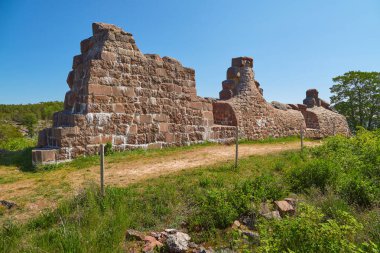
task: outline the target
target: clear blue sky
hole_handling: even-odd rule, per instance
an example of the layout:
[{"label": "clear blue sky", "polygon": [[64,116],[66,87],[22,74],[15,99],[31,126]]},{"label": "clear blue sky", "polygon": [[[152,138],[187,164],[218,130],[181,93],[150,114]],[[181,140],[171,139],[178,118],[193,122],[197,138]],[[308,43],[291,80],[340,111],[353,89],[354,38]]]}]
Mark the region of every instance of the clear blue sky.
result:
[{"label": "clear blue sky", "polygon": [[142,53],[155,53],[176,58],[186,66],[195,68],[198,94],[202,96],[217,97],[232,57],[243,56],[254,56],[256,77],[262,86],[267,100],[300,103],[305,96],[305,90],[309,88],[318,88],[322,98],[329,99],[329,88],[332,84],[331,78],[351,70],[380,71],[380,0],[259,0],[233,1],[213,0],[186,1],[174,0],[168,1],[160,0],[80,1],[0,0],[0,21],[1,25],[0,54],[0,103],[30,103],[43,101],[62,100],[68,88],[66,81],[67,73],[71,70],[72,57],[80,52],[79,42],[91,35],[91,22],[105,22],[114,24],[133,34]]}]

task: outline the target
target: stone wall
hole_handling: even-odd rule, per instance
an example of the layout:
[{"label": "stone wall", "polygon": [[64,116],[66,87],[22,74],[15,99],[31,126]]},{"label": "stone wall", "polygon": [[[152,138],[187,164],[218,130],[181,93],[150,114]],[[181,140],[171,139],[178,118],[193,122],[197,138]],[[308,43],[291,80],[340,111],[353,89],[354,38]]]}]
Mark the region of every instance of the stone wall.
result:
[{"label": "stone wall", "polygon": [[267,103],[263,96],[263,90],[260,85],[254,78],[253,63],[253,59],[249,57],[240,57],[232,59],[231,67],[227,71],[227,80],[222,82],[222,90],[219,94],[221,99],[216,101],[213,106],[215,122],[225,125],[235,125],[238,121],[241,137],[249,139],[260,139],[270,137],[281,137],[295,135],[299,134],[300,128],[306,129],[305,133],[307,137],[316,138],[322,138],[330,135],[337,134],[349,135],[350,134],[347,122],[344,116],[334,112],[330,109],[329,104],[318,97],[318,91],[315,89],[306,90],[306,98],[303,104],[296,105],[292,104],[287,105],[277,102]]},{"label": "stone wall", "polygon": [[227,80],[223,81],[222,86],[223,89],[220,93],[220,99],[223,101],[217,101],[214,103],[214,115],[222,114],[224,107],[219,106],[215,106],[221,104],[229,104],[234,113],[240,129],[241,135],[248,139],[260,139],[270,137],[280,137],[294,135],[298,135],[300,127],[305,127],[305,121],[301,112],[297,110],[290,110],[286,111],[277,109],[271,104],[267,103],[263,97],[262,91],[259,87],[258,82],[254,80],[253,63],[253,59],[248,57],[232,58],[232,65],[227,71]]},{"label": "stone wall", "polygon": [[[179,61],[169,57],[161,57],[155,54],[143,54],[136,45],[132,35],[113,25],[98,23],[93,23],[93,36],[80,42],[81,54],[74,57],[72,69],[67,78],[69,89],[65,96],[64,111],[55,113],[52,128],[45,129],[39,134],[38,148],[33,153],[34,163],[43,162],[45,156],[52,160],[52,149],[57,161],[73,159],[78,156],[98,153],[99,144],[111,142],[116,150],[139,148],[156,148],[185,145],[207,141],[226,142],[233,140],[235,133],[235,125],[239,126],[241,138],[254,139],[295,135],[299,133],[300,127],[315,126],[307,123],[309,114],[319,123],[318,131],[313,131],[313,137],[322,137],[332,134],[331,122],[337,126],[333,132],[347,133],[347,124],[343,117],[321,106],[321,102],[314,97],[308,99],[308,106],[294,105],[281,106],[267,103],[262,95],[263,91],[254,77],[252,57],[232,58],[232,67],[227,70],[227,80],[223,82],[219,100],[199,97],[196,93],[194,70],[183,66]],[[310,96],[315,96],[315,92],[311,92]],[[49,155],[44,156],[47,151]],[[338,117],[339,121],[334,120]]]}]

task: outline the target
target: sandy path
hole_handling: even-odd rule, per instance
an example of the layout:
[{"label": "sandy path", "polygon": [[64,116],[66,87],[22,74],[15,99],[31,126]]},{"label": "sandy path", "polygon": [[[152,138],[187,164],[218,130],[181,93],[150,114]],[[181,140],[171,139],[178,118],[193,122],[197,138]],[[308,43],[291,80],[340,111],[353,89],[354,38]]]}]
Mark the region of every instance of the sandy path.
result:
[{"label": "sandy path", "polygon": [[[38,177],[22,179],[12,183],[0,184],[0,199],[4,199],[21,203],[22,205],[20,212],[16,212],[14,217],[22,220],[34,215],[43,209],[49,207],[55,207],[57,204],[57,200],[74,194],[80,190],[88,181],[99,179],[99,166],[77,170],[59,170],[43,173]],[[119,186],[125,186],[131,183],[183,170],[192,169],[201,166],[211,165],[217,163],[226,162],[234,159],[235,151],[235,146],[217,145],[176,152],[172,154],[160,157],[154,157],[128,161],[127,159],[117,163],[106,163],[105,178],[106,185]],[[293,142],[289,143],[263,144],[243,144],[239,146],[239,158],[255,155],[262,155],[276,153],[288,150],[293,150],[301,148],[299,142]],[[317,142],[305,142],[305,146],[311,147],[321,144]]]}]

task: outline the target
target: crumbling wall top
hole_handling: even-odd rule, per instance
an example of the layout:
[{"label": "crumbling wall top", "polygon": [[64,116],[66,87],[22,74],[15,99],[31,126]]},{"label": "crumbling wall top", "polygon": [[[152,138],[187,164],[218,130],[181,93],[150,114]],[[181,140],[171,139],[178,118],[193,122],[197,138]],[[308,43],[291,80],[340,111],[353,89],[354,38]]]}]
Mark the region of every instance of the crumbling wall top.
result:
[{"label": "crumbling wall top", "polygon": [[253,68],[253,58],[244,56],[245,57],[242,57],[232,58],[232,62],[231,66],[234,67],[248,67]]}]

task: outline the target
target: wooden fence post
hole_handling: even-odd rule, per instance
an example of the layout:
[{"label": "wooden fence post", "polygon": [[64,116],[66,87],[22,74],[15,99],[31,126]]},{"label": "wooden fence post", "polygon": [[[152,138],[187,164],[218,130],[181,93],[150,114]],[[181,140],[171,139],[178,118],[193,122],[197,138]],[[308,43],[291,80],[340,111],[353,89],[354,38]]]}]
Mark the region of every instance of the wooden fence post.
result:
[{"label": "wooden fence post", "polygon": [[302,124],[300,128],[300,132],[301,146],[301,150],[302,152],[304,146],[303,139],[304,138],[303,134],[304,136],[303,128]]},{"label": "wooden fence post", "polygon": [[337,135],[336,134],[336,131],[335,120],[333,123],[333,136]]},{"label": "wooden fence post", "polygon": [[105,195],[104,186],[104,144],[100,144],[100,186],[101,196],[103,196]]},{"label": "wooden fence post", "polygon": [[235,168],[237,168],[238,164],[238,147],[239,137],[238,126],[236,126],[235,141],[235,147],[236,145],[235,150]]}]

